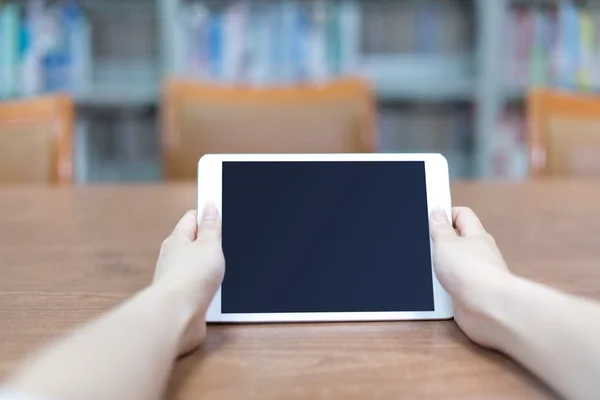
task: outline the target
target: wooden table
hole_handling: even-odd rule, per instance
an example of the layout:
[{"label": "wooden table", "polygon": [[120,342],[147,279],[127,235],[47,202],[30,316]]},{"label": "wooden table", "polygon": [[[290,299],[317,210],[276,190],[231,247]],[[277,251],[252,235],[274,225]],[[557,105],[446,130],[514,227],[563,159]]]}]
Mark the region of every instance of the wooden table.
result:
[{"label": "wooden table", "polygon": [[[551,397],[550,392],[518,366],[500,355],[483,350],[471,344],[452,322],[437,322],[211,327],[205,348],[176,366],[168,396],[179,399],[318,399],[434,398],[453,399],[533,399]],[[117,304],[150,281],[160,243],[184,211],[195,206],[195,185],[78,188],[0,188],[0,377],[5,376],[18,361],[37,346]],[[462,183],[453,185],[453,203],[472,206],[496,238],[514,272],[542,281],[567,291],[600,299],[600,181],[581,182],[548,182],[524,184],[488,184]]]}]

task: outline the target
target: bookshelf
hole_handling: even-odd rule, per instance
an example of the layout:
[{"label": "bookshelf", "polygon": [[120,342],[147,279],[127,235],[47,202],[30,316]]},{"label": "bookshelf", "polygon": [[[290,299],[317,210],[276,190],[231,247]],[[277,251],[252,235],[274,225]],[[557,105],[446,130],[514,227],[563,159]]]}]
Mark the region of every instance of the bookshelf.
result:
[{"label": "bookshelf", "polygon": [[[475,92],[475,69],[472,49],[461,48],[460,53],[438,54],[425,53],[421,54],[413,54],[400,48],[398,53],[388,48],[386,52],[377,53],[365,48],[358,55],[356,72],[370,78],[377,93],[383,100],[396,101],[435,101],[472,100]],[[183,42],[179,25],[179,11],[185,6],[194,2],[190,0],[158,0],[160,13],[166,17],[161,21],[162,64],[164,72],[168,74],[180,74],[185,68]],[[364,8],[364,4],[371,4],[371,8],[385,8],[385,4],[419,3],[413,0],[394,0],[374,1],[357,0],[359,7]],[[364,10],[360,10],[364,13],[362,25],[368,25],[369,14]],[[361,41],[369,42],[378,41],[364,37],[370,34],[365,31]],[[468,4],[473,2],[458,0]],[[312,0],[301,0],[307,2]]]},{"label": "bookshelf", "polygon": [[493,178],[492,170],[494,138],[497,132],[497,117],[502,107],[502,101],[501,97],[502,85],[498,78],[501,74],[503,19],[507,9],[509,0],[478,0],[475,5],[476,9],[477,40],[476,51],[476,61],[478,73],[476,87],[476,105],[478,112],[475,118],[474,151],[473,164],[476,169],[474,176],[478,178]]},{"label": "bookshelf", "polygon": [[[472,142],[484,147],[488,144],[473,137],[462,153],[446,148],[450,141],[443,138],[418,138],[412,133],[424,126],[447,130],[447,137],[461,136],[454,131],[462,129],[472,136],[475,126],[491,125],[491,109],[486,113],[471,113],[472,108],[479,108],[480,101],[489,101],[490,96],[489,89],[480,90],[477,60],[476,55],[478,48],[473,39],[476,13],[490,18],[492,13],[497,11],[497,7],[488,7],[484,0],[446,2],[436,4],[444,4],[435,17],[441,18],[447,13],[451,14],[446,22],[449,39],[435,49],[435,43],[417,40],[424,32],[416,27],[419,16],[411,16],[407,11],[421,5],[432,8],[434,1],[397,0],[371,1],[358,0],[356,4],[361,15],[360,27],[361,35],[358,54],[354,56],[355,72],[368,78],[371,82],[381,104],[381,125],[391,132],[382,132],[382,151],[442,151],[447,154],[455,177],[472,177],[484,170],[485,157],[475,157],[479,152],[474,148]],[[163,73],[176,75],[185,70],[185,48],[179,24],[180,10],[193,2],[189,0],[159,0],[158,4],[161,14],[167,16],[161,21]],[[463,114],[470,114],[471,124],[465,124]],[[404,129],[410,130],[403,140],[393,136],[402,135]],[[404,125],[397,115],[416,118],[405,118],[408,122]],[[447,110],[455,111],[455,117],[449,116]],[[409,26],[408,30],[402,31],[402,26]],[[402,39],[390,40],[390,36]]]},{"label": "bookshelf", "polygon": [[364,57],[361,63],[360,70],[371,81],[376,92],[382,101],[472,101],[475,94],[475,81],[471,55],[419,55],[405,54],[384,56],[378,55]]},{"label": "bookshelf", "polygon": [[498,106],[494,134],[490,138],[490,160],[491,168],[490,175],[521,179],[527,175],[527,131],[525,101],[528,89],[532,87],[548,87],[575,92],[588,93],[598,93],[600,89],[600,2],[587,0],[511,0],[504,3],[501,42],[501,47],[497,53],[501,54],[501,68],[496,84],[499,88],[493,97]]},{"label": "bookshelf", "polygon": [[[381,104],[382,125],[401,137],[406,129],[413,130],[425,125],[438,130],[437,136],[462,137],[454,131],[461,129],[471,136],[469,146],[464,146],[461,138],[455,143],[439,138],[423,137],[421,141],[411,136],[413,131],[406,132],[405,141],[395,139],[391,133],[382,131],[382,151],[441,151],[451,155],[451,168],[457,178],[486,176],[489,151],[489,141],[486,136],[473,133],[487,130],[494,122],[495,111],[493,75],[494,61],[488,59],[489,49],[499,34],[485,25],[478,23],[477,19],[493,20],[495,15],[503,6],[491,5],[484,0],[464,0],[440,2],[433,0],[360,0],[355,2],[360,14],[360,34],[358,52],[352,58],[355,63],[352,71],[369,78]],[[163,69],[166,74],[185,74],[186,52],[181,30],[181,10],[195,3],[191,0],[158,0],[161,14],[169,17],[162,19]],[[410,118],[411,123],[403,124],[394,114],[419,116],[423,121]],[[440,104],[443,111],[456,109],[455,118],[450,118],[444,112],[440,113]],[[471,123],[465,124],[461,114],[469,114]],[[473,39],[483,34],[485,41]],[[404,112],[413,109],[412,105],[418,105],[417,111]],[[481,84],[481,78],[489,79],[485,85]],[[492,71],[483,72],[482,67]],[[481,52],[486,58],[478,57]],[[457,151],[456,145],[463,147]]]},{"label": "bookshelf", "polygon": [[[502,119],[508,107],[511,113],[522,112],[521,100],[530,82],[508,84],[504,76],[505,47],[508,34],[505,17],[514,7],[558,4],[558,0],[452,0],[441,2],[434,0],[356,0],[360,11],[362,33],[360,50],[356,55],[354,70],[370,79],[381,103],[382,125],[390,128],[383,151],[444,151],[453,161],[456,178],[490,178],[498,175],[494,168],[499,132],[511,125]],[[160,175],[157,123],[161,80],[166,76],[184,74],[186,58],[185,38],[181,28],[182,10],[198,0],[77,0],[89,21],[91,47],[88,84],[73,93],[79,108],[78,119],[78,165],[78,181],[112,180],[120,174],[128,179],[159,179]],[[431,14],[408,17],[402,12],[421,5],[441,7]],[[438,25],[442,26],[447,40],[439,49],[427,37],[431,29],[440,34]],[[438,130],[437,137],[420,140],[414,133],[427,127]],[[446,136],[453,137],[463,149],[449,149]],[[426,25],[421,18],[439,18],[440,24]],[[225,5],[235,0],[206,1]],[[48,0],[47,4],[60,4],[68,0]],[[104,178],[97,171],[107,170]],[[307,3],[321,0],[298,0]],[[409,26],[408,34],[401,29]],[[257,2],[280,0],[251,0]]]}]

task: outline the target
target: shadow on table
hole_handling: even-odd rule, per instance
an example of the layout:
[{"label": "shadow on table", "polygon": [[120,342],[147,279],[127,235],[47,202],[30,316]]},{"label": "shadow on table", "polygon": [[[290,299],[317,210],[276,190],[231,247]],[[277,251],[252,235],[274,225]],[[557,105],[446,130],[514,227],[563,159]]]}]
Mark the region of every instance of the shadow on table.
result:
[{"label": "shadow on table", "polygon": [[525,385],[530,384],[535,386],[545,396],[550,399],[560,399],[560,397],[546,384],[518,363],[511,358],[502,353],[484,348],[471,341],[460,329],[456,324],[455,329],[450,330],[448,333],[456,342],[462,345],[471,352],[480,356],[498,365],[502,368],[508,371],[517,379],[523,382]]},{"label": "shadow on table", "polygon": [[226,329],[219,329],[217,332],[209,333],[203,345],[196,351],[191,354],[178,359],[175,364],[169,381],[165,395],[166,399],[178,398],[179,393],[185,385],[193,371],[197,369],[201,363],[216,352],[228,342],[228,333]]}]

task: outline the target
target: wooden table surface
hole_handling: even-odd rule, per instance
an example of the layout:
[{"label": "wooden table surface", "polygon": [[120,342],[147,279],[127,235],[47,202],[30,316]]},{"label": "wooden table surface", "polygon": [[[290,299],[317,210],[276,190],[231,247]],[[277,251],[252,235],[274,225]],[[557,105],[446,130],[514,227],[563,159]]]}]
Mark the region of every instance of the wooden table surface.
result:
[{"label": "wooden table surface", "polygon": [[[378,399],[416,398],[471,399],[532,399],[553,397],[549,391],[517,365],[500,355],[480,349],[469,342],[452,321],[438,322],[287,325],[211,327],[204,349],[176,364],[168,398],[185,399]],[[183,212],[195,206],[195,184],[121,187],[59,188],[24,187],[0,189],[0,378],[6,375],[20,359],[41,344],[117,304],[150,282],[159,246]],[[495,184],[461,183],[453,185],[453,203],[473,207],[496,238],[512,270],[517,273],[571,292],[600,299],[600,181]]]}]

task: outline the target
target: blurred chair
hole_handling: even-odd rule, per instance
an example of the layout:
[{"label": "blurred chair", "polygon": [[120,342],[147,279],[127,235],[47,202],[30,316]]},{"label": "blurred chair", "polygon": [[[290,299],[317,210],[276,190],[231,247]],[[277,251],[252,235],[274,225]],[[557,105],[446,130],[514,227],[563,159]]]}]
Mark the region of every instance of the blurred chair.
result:
[{"label": "blurred chair", "polygon": [[0,102],[0,184],[7,183],[41,182],[52,183],[71,183],[73,178],[72,145],[74,112],[72,103],[68,96],[58,95],[25,100]]},{"label": "blurred chair", "polygon": [[589,94],[580,94],[550,90],[535,89],[528,94],[528,125],[530,145],[531,172],[533,176],[600,176],[600,97]]},{"label": "blurred chair", "polygon": [[322,85],[272,88],[224,87],[180,80],[169,80],[165,86],[162,131],[165,174],[167,179],[180,180],[194,180],[197,173],[197,163],[202,155],[212,153],[360,153],[378,151],[378,142],[376,132],[376,101],[367,83],[358,79],[345,79]]}]

